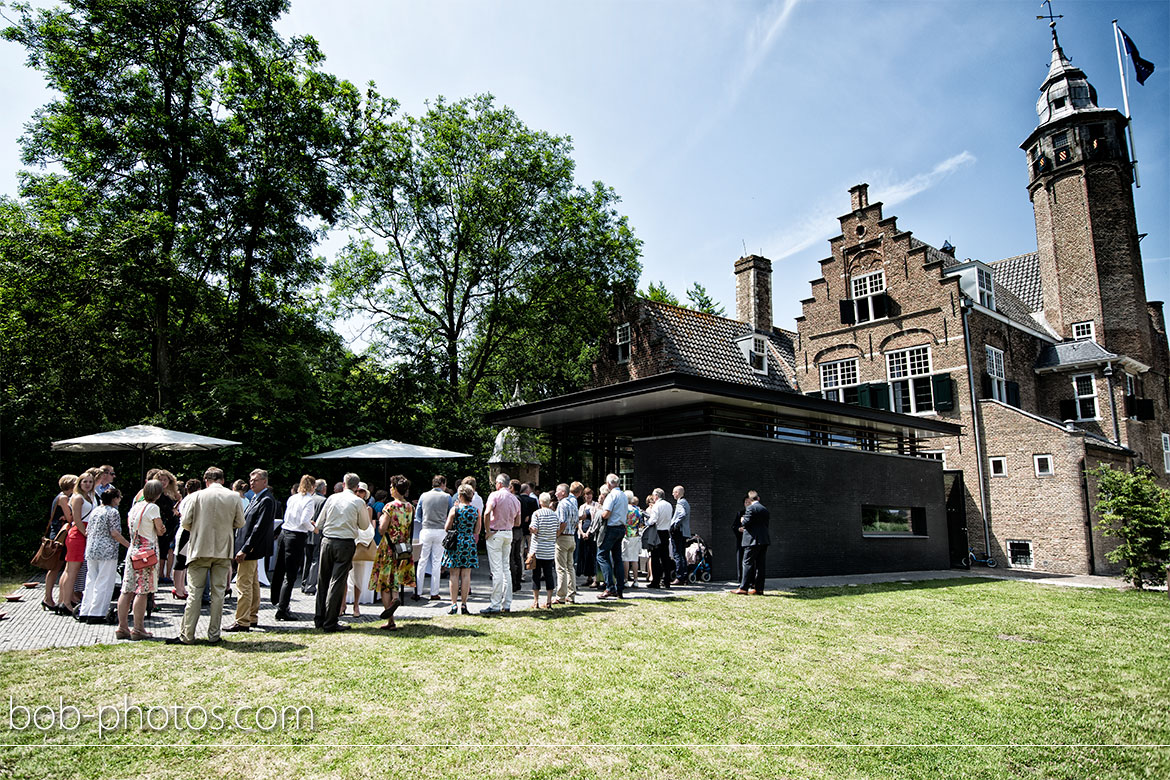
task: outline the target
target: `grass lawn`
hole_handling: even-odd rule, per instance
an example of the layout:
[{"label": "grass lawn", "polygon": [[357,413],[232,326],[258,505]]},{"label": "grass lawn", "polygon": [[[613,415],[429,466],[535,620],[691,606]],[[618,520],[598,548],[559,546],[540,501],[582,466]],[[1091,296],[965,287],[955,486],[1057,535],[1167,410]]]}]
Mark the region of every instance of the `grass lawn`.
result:
[{"label": "grass lawn", "polygon": [[0,655],[0,684],[13,703],[57,706],[59,697],[91,714],[104,704],[121,711],[124,693],[141,705],[211,708],[312,706],[315,728],[258,731],[116,728],[100,736],[92,720],[74,730],[15,730],[0,716],[0,777],[278,777],[797,778],[1170,778],[1170,734],[1170,634],[1165,594],[1047,587],[1012,581],[955,580],[800,591],[757,598],[712,594],[680,599],[611,603],[491,618],[457,616],[407,624],[396,635],[369,629],[327,636],[303,632],[226,635],[222,646],[177,647],[145,642]]}]

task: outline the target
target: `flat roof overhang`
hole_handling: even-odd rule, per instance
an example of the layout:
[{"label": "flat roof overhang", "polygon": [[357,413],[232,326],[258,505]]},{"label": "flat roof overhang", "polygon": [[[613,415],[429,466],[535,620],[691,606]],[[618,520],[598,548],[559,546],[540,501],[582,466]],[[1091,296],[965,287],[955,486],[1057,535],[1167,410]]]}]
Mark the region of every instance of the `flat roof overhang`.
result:
[{"label": "flat roof overhang", "polygon": [[777,391],[675,372],[671,372],[599,388],[585,390],[489,413],[483,418],[487,424],[546,429],[568,424],[583,423],[654,413],[703,404],[719,404],[749,411],[885,433],[926,438],[962,435],[962,426],[928,417],[913,416],[830,401],[793,392]]}]

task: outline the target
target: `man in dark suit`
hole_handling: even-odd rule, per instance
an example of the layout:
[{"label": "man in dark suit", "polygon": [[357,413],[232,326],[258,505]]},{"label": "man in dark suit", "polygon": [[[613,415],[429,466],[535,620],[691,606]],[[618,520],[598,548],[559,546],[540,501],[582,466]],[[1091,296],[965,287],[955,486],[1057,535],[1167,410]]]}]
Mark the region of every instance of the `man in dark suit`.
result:
[{"label": "man in dark suit", "polygon": [[273,530],[277,504],[268,485],[268,472],[259,468],[250,473],[250,485],[254,495],[245,512],[244,542],[236,556],[238,598],[234,624],[223,631],[232,632],[248,631],[257,625],[261,596],[258,567],[266,556],[272,552]]},{"label": "man in dark suit", "polygon": [[743,575],[740,587],[732,593],[762,595],[765,581],[765,559],[767,547],[770,543],[769,525],[770,517],[769,511],[760,502],[758,493],[753,490],[746,495],[749,503],[740,522],[743,530],[742,536],[743,556]]}]

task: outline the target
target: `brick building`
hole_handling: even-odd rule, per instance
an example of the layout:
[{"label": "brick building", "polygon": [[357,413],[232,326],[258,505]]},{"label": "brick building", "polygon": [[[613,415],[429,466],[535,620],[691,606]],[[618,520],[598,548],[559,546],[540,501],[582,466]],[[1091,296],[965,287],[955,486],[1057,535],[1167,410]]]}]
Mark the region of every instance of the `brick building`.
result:
[{"label": "brick building", "polygon": [[1103,557],[1110,546],[1093,511],[1095,487],[1084,471],[1104,462],[1125,469],[1144,462],[1165,480],[1170,473],[1170,359],[1161,302],[1146,302],[1123,114],[1096,105],[1096,91],[1064,55],[1054,33],[1051,63],[1037,107],[1040,123],[1023,144],[1037,229],[1037,251],[994,261],[960,260],[953,246],[932,247],[898,226],[860,183],[849,191],[851,202],[793,332],[773,326],[771,261],[754,255],[736,261],[736,319],[722,318],[635,298],[617,307],[614,329],[586,390],[490,414],[487,422],[541,429],[550,441],[552,482],[581,477],[597,485],[606,471],[621,473],[637,494],[683,482],[696,510],[695,530],[716,545],[716,576],[730,573],[731,522],[746,489],[757,489],[778,509],[769,576],[934,568],[961,564],[969,547],[1011,566],[1066,573],[1109,573],[1116,568]]},{"label": "brick building", "polygon": [[959,260],[949,243],[937,250],[918,240],[869,200],[865,184],[851,189],[851,206],[803,306],[794,348],[798,389],[834,400],[945,420],[964,426],[964,435],[937,440],[933,453],[951,474],[948,486],[964,504],[971,547],[1011,566],[1072,573],[1111,573],[1116,567],[1104,560],[1111,541],[1102,537],[1094,509],[1095,485],[1083,473],[1101,462],[1128,468],[1144,462],[1165,479],[1170,472],[1170,392],[1166,333],[1161,302],[1147,302],[1134,212],[1125,117],[1114,109],[1097,107],[1095,89],[1062,52],[1054,32],[1051,64],[1037,106],[1040,123],[1024,142],[1039,251],[995,261]]}]

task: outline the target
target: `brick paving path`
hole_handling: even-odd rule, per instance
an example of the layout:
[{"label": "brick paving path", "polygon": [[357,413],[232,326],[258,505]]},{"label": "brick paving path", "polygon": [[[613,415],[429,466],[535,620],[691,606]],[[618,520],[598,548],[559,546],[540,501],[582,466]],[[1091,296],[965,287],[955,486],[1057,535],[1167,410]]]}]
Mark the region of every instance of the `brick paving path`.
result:
[{"label": "brick paving path", "polygon": [[[5,619],[0,622],[0,650],[30,650],[116,643],[115,626],[86,624],[40,609],[45,589],[42,576],[36,588],[14,590],[23,600],[0,604]],[[937,579],[966,578],[1016,579],[1045,584],[1077,587],[1120,588],[1125,586],[1119,579],[1084,575],[1053,575],[1015,570],[989,570],[980,568],[971,571],[953,570],[852,575],[842,576],[768,579],[767,590],[778,591],[807,587],[837,587],[896,581],[909,582]],[[275,607],[268,600],[268,588],[263,587],[259,632],[313,630],[314,597],[295,589],[290,609],[300,620],[277,623],[273,618]],[[172,598],[169,585],[160,587],[152,616],[145,620],[146,629],[154,634],[155,643],[177,635],[185,602]],[[635,599],[689,596],[723,591],[736,587],[736,583],[715,583],[677,587],[667,590],[646,589],[643,582],[636,588],[626,588],[627,598]],[[396,620],[423,620],[446,614],[450,606],[447,582],[444,578],[440,601],[412,601],[410,596],[396,614]],[[484,558],[473,574],[469,609],[474,613],[487,606],[490,589],[490,575]],[[360,605],[361,618],[345,617],[342,621],[352,624],[379,624],[380,604]],[[522,591],[513,595],[513,611],[531,609],[531,582],[525,582]],[[581,589],[577,603],[595,603],[598,591]],[[223,627],[231,625],[234,619],[234,601],[225,605]],[[205,607],[197,631],[197,639],[205,639],[208,621]]]}]

